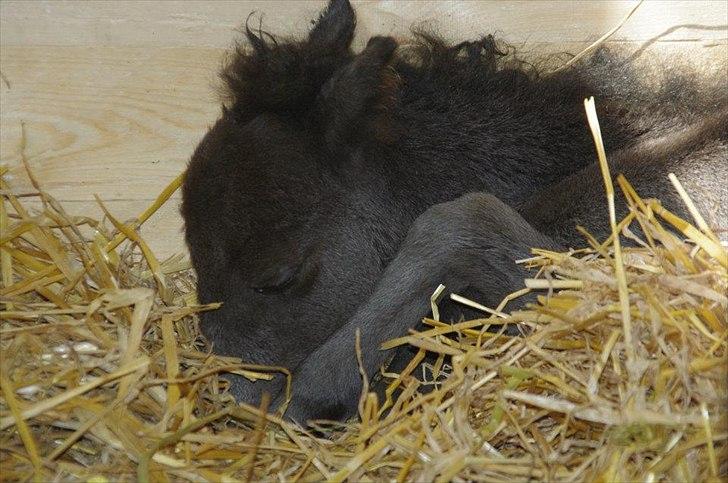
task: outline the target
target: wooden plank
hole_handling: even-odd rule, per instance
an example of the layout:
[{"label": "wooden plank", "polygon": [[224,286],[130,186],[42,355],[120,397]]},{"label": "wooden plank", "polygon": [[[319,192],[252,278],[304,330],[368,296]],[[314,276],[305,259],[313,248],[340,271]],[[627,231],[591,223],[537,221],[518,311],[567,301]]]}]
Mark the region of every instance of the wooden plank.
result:
[{"label": "wooden plank", "polygon": [[20,121],[26,122],[27,156],[38,176],[55,196],[64,200],[90,200],[95,191],[110,200],[149,199],[181,171],[207,126],[220,111],[212,86],[222,51],[206,49],[168,49],[28,46],[24,47],[6,47],[1,50],[3,72],[12,88],[2,87],[2,125],[0,141],[0,161],[15,166],[19,165]]},{"label": "wooden plank", "polygon": [[[241,25],[251,11],[263,13],[265,26],[273,32],[301,34],[309,27],[309,22],[326,2],[322,0],[306,1],[281,0],[269,1],[133,1],[102,2],[96,1],[6,1],[0,3],[0,27],[5,45],[65,45],[175,47],[208,47],[225,48],[230,45],[232,31]],[[633,0],[605,1],[580,0],[541,1],[403,0],[375,1],[353,1],[358,12],[359,40],[367,38],[373,33],[404,35],[413,23],[434,22],[445,35],[461,38],[468,38],[494,31],[502,32],[512,42],[579,42],[607,31],[620,20],[633,4]],[[645,41],[667,32],[663,40],[725,40],[728,21],[728,2],[721,0],[648,0],[642,5],[633,17],[616,36],[616,40]]]}]

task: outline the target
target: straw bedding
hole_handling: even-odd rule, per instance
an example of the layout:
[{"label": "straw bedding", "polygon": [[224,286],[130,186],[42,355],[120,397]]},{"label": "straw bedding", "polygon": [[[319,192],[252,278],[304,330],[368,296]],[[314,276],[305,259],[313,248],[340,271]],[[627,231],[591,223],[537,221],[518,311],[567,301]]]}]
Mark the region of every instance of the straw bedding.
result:
[{"label": "straw bedding", "polygon": [[[138,228],[180,185],[181,175],[137,219],[121,223],[107,211],[103,221],[69,214],[34,180],[35,193],[16,194],[4,179],[2,189],[0,365],[0,478],[4,480],[168,481],[347,480],[486,481],[718,481],[728,476],[728,383],[726,374],[728,255],[697,212],[692,220],[681,220],[653,200],[642,200],[625,179],[617,177],[618,195],[626,197],[632,209],[624,220],[612,220],[617,237],[597,241],[584,230],[586,248],[561,254],[534,249],[532,259],[518,261],[534,268],[525,290],[540,290],[539,304],[509,314],[507,302],[484,310],[484,319],[448,324],[426,318],[427,329],[386,343],[387,348],[409,343],[420,350],[402,374],[380,374],[389,384],[386,401],[367,393],[361,398],[358,419],[345,424],[321,423],[315,431],[305,430],[259,408],[235,404],[221,375],[230,372],[268,378],[267,370],[213,355],[198,331],[196,313],[215,308],[196,304],[195,282],[188,263],[179,256],[159,262],[139,234]],[[438,380],[421,382],[412,373],[427,351],[438,355],[431,370]],[[520,324],[525,335],[516,338],[484,330],[491,324]],[[27,197],[41,200],[43,208],[32,212],[25,207]],[[616,196],[606,170],[607,196]],[[630,239],[634,248],[623,248],[618,240]]]}]

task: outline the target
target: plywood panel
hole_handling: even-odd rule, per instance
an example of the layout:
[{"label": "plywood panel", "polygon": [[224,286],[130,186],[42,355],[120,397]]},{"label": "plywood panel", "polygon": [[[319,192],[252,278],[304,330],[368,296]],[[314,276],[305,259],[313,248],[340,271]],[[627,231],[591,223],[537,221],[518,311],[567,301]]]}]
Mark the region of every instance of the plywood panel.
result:
[{"label": "plywood panel", "polygon": [[[2,16],[0,24],[7,45],[140,45],[152,47],[228,47],[232,33],[253,10],[263,14],[265,25],[273,32],[301,33],[308,28],[310,20],[326,2],[321,0],[299,1],[293,0],[185,1],[119,1],[115,2],[46,0],[42,1],[6,0],[0,4]],[[404,35],[414,22],[436,22],[444,33],[461,38],[470,37],[497,30],[513,41],[554,42],[579,41],[610,30],[634,4],[633,0],[608,1],[576,0],[545,1],[409,0],[366,0],[353,2],[358,13],[360,38],[374,33]],[[725,27],[728,22],[728,3],[723,0],[647,0],[626,26],[615,36],[615,40],[644,41],[671,30],[665,40],[705,40],[726,38]]]},{"label": "plywood panel", "polygon": [[3,48],[3,72],[11,86],[2,95],[2,159],[16,165],[18,160],[20,121],[26,121],[27,154],[44,185],[60,199],[69,200],[91,199],[92,189],[114,200],[149,198],[179,173],[205,129],[219,111],[213,91],[213,82],[221,51],[205,49],[159,49],[108,47],[31,47],[11,46]]},{"label": "plywood panel", "polygon": [[[42,184],[56,197],[69,203],[69,211],[78,214],[95,209],[93,194],[98,192],[121,219],[136,215],[170,181],[184,168],[194,147],[219,110],[214,91],[216,70],[242,19],[254,8],[265,14],[265,24],[273,31],[302,33],[324,1],[241,2],[188,1],[142,2],[26,2],[4,1],[0,3],[0,70],[5,80],[0,87],[0,162],[12,165],[13,184],[22,190],[29,188],[19,164],[20,121],[26,122],[28,158]],[[359,17],[359,43],[372,33],[404,34],[413,22],[436,21],[443,33],[457,40],[496,30],[515,43],[525,43],[534,50],[568,49],[576,51],[617,23],[633,3],[621,1],[605,2],[576,1],[546,2],[404,1],[355,1]],[[685,1],[681,2],[647,1],[614,40],[620,42],[654,41],[700,49],[695,59],[725,56],[728,2]],[[153,248],[163,257],[183,248],[176,197],[144,230]]]}]

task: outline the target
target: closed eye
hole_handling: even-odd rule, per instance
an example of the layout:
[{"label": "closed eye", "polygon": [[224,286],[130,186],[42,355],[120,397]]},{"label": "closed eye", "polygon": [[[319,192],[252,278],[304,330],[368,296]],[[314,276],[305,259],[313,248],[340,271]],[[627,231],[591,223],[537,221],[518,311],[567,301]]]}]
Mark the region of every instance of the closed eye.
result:
[{"label": "closed eye", "polygon": [[295,278],[296,270],[290,267],[286,267],[276,271],[274,275],[268,280],[260,282],[251,286],[251,289],[260,294],[269,294],[281,292],[291,286]]}]

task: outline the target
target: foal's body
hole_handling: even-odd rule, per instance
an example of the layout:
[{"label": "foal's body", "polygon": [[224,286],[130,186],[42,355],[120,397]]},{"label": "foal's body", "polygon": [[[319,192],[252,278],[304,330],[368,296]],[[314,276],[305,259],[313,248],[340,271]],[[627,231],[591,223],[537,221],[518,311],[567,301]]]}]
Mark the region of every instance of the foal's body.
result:
[{"label": "foal's body", "polygon": [[[600,237],[607,231],[603,188],[583,110],[583,98],[595,95],[605,141],[615,172],[624,171],[639,190],[669,202],[673,198],[666,175],[677,170],[702,205],[715,208],[716,220],[726,214],[728,115],[725,88],[716,84],[697,87],[685,77],[667,72],[663,86],[646,90],[628,63],[605,53],[595,55],[587,64],[547,76],[506,54],[491,37],[450,47],[438,39],[420,36],[416,46],[400,50],[392,37],[373,37],[360,54],[349,50],[356,20],[348,0],[332,0],[304,41],[280,43],[265,33],[247,31],[250,47],[240,47],[223,72],[230,96],[222,116],[197,149],[185,180],[183,212],[201,303],[223,301],[222,309],[203,314],[202,327],[217,352],[241,357],[247,362],[288,367],[293,373],[293,398],[287,414],[301,421],[314,417],[344,417],[354,410],[361,386],[354,350],[354,333],[359,328],[365,369],[372,374],[389,355],[378,349],[383,340],[402,335],[427,312],[430,294],[442,282],[452,291],[467,292],[487,305],[496,305],[504,295],[520,288],[525,274],[513,261],[528,255],[531,247],[561,248],[581,244],[574,225],[582,224]],[[235,380],[235,396],[254,403],[264,389],[282,399],[280,378],[270,383]]]}]

